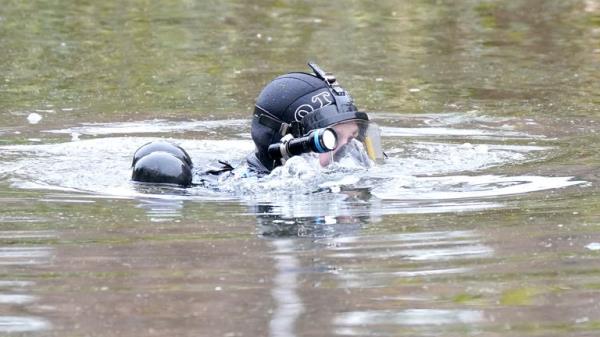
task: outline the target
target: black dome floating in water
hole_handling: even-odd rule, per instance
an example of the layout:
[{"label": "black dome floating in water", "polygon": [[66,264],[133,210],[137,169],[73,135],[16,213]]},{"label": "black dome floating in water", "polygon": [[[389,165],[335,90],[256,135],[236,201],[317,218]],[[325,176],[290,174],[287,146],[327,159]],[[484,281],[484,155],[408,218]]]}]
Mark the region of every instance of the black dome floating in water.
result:
[{"label": "black dome floating in water", "polygon": [[147,143],[138,148],[134,154],[133,159],[132,166],[135,166],[136,162],[141,158],[153,152],[161,151],[169,153],[173,155],[191,167],[193,166],[191,158],[187,152],[181,147],[170,142],[160,140],[162,141],[155,141]]},{"label": "black dome floating in water", "polygon": [[192,162],[190,156],[180,147],[174,144],[163,141],[159,141],[146,144],[141,147],[135,152],[132,164],[133,168],[132,176],[132,180],[138,182],[161,183],[177,184],[183,186],[190,186],[192,183]]}]

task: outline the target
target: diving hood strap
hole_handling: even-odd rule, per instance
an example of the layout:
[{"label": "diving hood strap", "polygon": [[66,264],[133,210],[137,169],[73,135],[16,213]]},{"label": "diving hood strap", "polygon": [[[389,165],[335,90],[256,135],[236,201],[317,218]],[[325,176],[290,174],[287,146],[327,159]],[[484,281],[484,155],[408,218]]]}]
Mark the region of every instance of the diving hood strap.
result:
[{"label": "diving hood strap", "polygon": [[269,112],[257,105],[254,106],[256,107],[254,117],[257,118],[259,123],[277,132],[279,135],[284,136],[290,132],[294,137],[299,137],[303,135],[303,128],[301,123],[294,121],[288,124],[271,115]]}]

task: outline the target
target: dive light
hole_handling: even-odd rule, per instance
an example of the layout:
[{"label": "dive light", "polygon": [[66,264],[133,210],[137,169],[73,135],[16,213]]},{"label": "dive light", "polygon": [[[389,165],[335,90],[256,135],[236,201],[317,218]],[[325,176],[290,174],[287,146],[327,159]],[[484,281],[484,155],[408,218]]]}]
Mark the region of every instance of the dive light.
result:
[{"label": "dive light", "polygon": [[322,128],[313,130],[303,137],[295,138],[290,134],[283,137],[280,142],[270,145],[268,149],[269,156],[274,160],[287,159],[290,157],[310,152],[324,153],[329,152],[335,149],[337,145],[337,133],[331,128]]}]

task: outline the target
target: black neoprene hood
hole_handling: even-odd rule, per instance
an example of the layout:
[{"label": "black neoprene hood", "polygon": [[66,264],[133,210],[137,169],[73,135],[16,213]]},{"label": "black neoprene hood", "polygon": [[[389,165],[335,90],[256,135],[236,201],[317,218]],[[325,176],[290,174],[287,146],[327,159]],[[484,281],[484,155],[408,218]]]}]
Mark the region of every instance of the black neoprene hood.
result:
[{"label": "black neoprene hood", "polygon": [[299,126],[303,133],[315,129],[325,127],[348,120],[368,120],[367,113],[359,112],[353,103],[351,96],[339,87],[334,87],[323,78],[308,73],[296,72],[279,76],[265,86],[257,98],[253,117],[251,134],[256,147],[255,155],[262,165],[269,171],[278,165],[268,155],[267,150],[270,145],[278,142],[289,131],[286,127],[290,125]]}]

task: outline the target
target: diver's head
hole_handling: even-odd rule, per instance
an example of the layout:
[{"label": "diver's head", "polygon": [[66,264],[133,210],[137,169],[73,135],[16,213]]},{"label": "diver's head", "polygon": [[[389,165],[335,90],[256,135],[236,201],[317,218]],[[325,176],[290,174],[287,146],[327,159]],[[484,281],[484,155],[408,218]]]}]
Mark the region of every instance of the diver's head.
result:
[{"label": "diver's head", "polygon": [[[338,149],[345,145],[344,138],[349,139],[348,131],[356,138],[359,134],[363,126],[368,122],[368,115],[364,112],[359,112],[348,92],[341,88],[333,75],[325,73],[315,64],[309,63],[315,74],[296,72],[283,75],[276,78],[266,86],[259,95],[256,102],[252,124],[252,138],[256,146],[256,155],[261,162],[269,171],[280,164],[278,160],[273,160],[268,153],[269,146],[278,142],[287,134],[299,137],[319,128],[332,127],[338,134]],[[355,126],[357,130],[349,130]],[[323,159],[323,166],[327,164]]]},{"label": "diver's head", "polygon": [[175,184],[186,187],[192,185],[192,170],[193,164],[190,156],[183,148],[170,142],[160,140],[147,143],[143,145],[134,153],[132,165],[132,180],[139,182],[164,183]]}]

